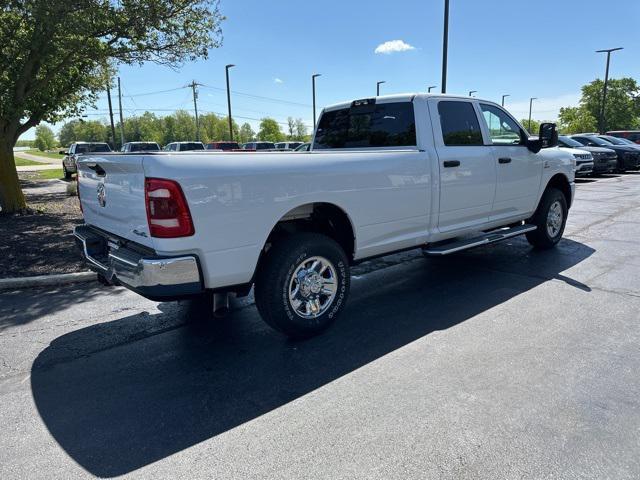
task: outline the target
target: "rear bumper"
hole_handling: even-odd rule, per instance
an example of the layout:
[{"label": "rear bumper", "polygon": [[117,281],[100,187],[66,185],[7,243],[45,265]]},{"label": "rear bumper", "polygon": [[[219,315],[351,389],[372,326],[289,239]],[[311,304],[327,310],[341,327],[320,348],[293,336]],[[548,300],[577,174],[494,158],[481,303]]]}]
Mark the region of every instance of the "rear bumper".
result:
[{"label": "rear bumper", "polygon": [[204,289],[199,263],[197,257],[193,255],[189,255],[173,257],[159,256],[149,252],[144,253],[137,248],[135,244],[115,241],[109,236],[98,230],[86,225],[75,227],[74,233],[83,255],[90,268],[98,273],[111,283],[120,284],[148,298],[155,300],[172,300],[202,293]]}]

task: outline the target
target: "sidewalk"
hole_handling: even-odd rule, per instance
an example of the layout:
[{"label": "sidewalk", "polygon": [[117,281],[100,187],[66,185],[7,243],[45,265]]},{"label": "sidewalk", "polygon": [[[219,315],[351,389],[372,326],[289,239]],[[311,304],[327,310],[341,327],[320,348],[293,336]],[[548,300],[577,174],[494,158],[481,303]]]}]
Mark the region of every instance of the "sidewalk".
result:
[{"label": "sidewalk", "polygon": [[16,166],[17,172],[27,172],[43,170],[52,170],[61,169],[59,162],[55,164],[47,164],[43,163],[42,165],[18,166]]},{"label": "sidewalk", "polygon": [[13,152],[15,157],[21,158],[27,160],[35,161],[44,164],[42,165],[53,164],[60,166],[61,164],[61,159],[57,159],[44,157],[23,152]]}]

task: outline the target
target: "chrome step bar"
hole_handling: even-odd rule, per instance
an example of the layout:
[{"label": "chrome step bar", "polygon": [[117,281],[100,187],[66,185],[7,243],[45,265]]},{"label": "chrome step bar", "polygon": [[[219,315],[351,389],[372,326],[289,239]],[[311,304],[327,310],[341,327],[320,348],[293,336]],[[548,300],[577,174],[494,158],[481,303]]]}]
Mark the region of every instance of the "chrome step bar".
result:
[{"label": "chrome step bar", "polygon": [[481,236],[447,243],[438,245],[424,247],[423,250],[425,254],[436,256],[446,255],[472,248],[496,242],[524,234],[537,229],[536,225],[525,224],[520,226],[502,228],[497,230],[490,231]]}]

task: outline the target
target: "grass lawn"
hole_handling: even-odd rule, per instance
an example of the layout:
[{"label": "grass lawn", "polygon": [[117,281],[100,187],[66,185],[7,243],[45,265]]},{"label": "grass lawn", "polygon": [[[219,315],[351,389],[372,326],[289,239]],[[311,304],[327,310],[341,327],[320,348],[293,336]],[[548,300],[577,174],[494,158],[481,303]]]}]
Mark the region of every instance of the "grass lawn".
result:
[{"label": "grass lawn", "polygon": [[35,179],[62,179],[64,175],[62,169],[51,169],[49,170],[41,170],[34,172],[29,172],[34,174]]},{"label": "grass lawn", "polygon": [[41,152],[40,150],[34,149],[33,150],[29,150],[24,153],[27,153],[33,155],[49,158],[56,159],[62,159],[63,157],[64,156],[56,152]]},{"label": "grass lawn", "polygon": [[17,166],[27,166],[38,165],[42,165],[42,163],[31,160],[23,159],[16,156],[14,156],[15,164]]}]

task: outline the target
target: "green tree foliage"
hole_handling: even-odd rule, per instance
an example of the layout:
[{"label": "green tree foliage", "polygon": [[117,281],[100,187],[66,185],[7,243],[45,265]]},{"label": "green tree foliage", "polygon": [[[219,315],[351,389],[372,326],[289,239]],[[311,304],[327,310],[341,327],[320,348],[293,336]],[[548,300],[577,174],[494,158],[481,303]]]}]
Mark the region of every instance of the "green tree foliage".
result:
[{"label": "green tree foliage", "polygon": [[0,205],[2,212],[9,213],[24,209],[25,201],[19,186],[12,149],[21,134],[43,121],[56,122],[79,113],[96,99],[99,92],[104,89],[115,64],[141,64],[146,61],[177,67],[182,61],[208,57],[209,49],[220,45],[220,17],[217,0],[147,0],[107,1],[31,0],[5,2],[0,9],[0,132]]},{"label": "green tree foliage", "polygon": [[[640,127],[640,88],[637,82],[631,78],[622,78],[620,79],[610,79],[608,83],[605,112],[605,124],[602,130],[634,129]],[[603,81],[598,79],[582,87],[582,96],[578,107],[568,107],[560,109],[559,120],[559,125],[563,133],[573,133],[597,131],[602,107]]]},{"label": "green tree foliage", "polygon": [[271,118],[266,117],[261,120],[260,124],[260,128],[258,134],[258,138],[263,141],[279,142],[284,140],[285,136],[281,130],[279,125],[277,121]]},{"label": "green tree foliage", "polygon": [[539,131],[540,124],[541,122],[534,119],[531,119],[531,126],[529,126],[529,122],[528,118],[526,119],[521,119],[520,122],[528,131],[530,135],[538,135]]},{"label": "green tree foliage", "polygon": [[254,132],[249,123],[244,122],[240,129],[238,139],[239,143],[246,143],[255,140],[256,136],[255,132]]},{"label": "green tree foliage", "polygon": [[596,118],[583,105],[578,107],[564,107],[560,109],[558,123],[559,131],[564,134],[570,134],[596,131],[598,127]]},{"label": "green tree foliage", "polygon": [[45,151],[53,148],[56,146],[56,142],[55,137],[53,132],[50,128],[45,125],[40,125],[36,127],[35,134],[35,139],[34,146],[41,151]]},{"label": "green tree foliage", "polygon": [[100,121],[86,121],[77,119],[66,123],[62,126],[58,134],[59,143],[64,147],[68,147],[72,143],[77,141],[106,142],[109,136],[108,126]]},{"label": "green tree foliage", "polygon": [[307,132],[307,128],[302,119],[298,118],[295,122],[295,138],[293,139],[300,141],[309,141],[310,137]]}]

